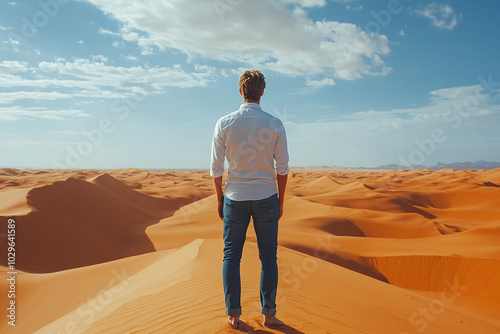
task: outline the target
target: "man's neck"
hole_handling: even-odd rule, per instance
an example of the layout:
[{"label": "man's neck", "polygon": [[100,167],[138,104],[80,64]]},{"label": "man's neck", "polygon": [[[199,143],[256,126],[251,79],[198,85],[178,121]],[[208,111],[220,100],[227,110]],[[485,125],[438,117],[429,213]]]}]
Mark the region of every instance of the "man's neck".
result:
[{"label": "man's neck", "polygon": [[243,102],[246,103],[253,103],[260,104],[260,100],[259,100],[243,99]]}]

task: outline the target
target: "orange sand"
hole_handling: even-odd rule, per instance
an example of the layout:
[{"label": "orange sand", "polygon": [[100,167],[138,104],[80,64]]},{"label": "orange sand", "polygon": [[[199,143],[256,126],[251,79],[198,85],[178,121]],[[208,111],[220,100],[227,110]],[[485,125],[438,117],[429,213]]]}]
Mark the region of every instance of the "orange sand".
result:
[{"label": "orange sand", "polygon": [[[260,333],[396,333],[475,333],[479,334],[500,333],[500,169],[488,171],[442,171],[330,172],[308,173],[301,169],[290,174],[285,204],[285,214],[280,222],[278,262],[280,273],[277,316],[288,325],[280,329],[263,328],[260,323],[258,287],[260,270],[255,234],[250,226],[242,262],[242,318]],[[0,280],[1,333],[237,333],[226,324],[222,283],[222,223],[217,216],[212,180],[206,171],[146,171],[135,169],[105,171],[89,170],[20,170],[0,168],[0,272],[7,277],[7,219],[16,220],[16,299],[17,310],[16,327],[7,326],[6,315],[8,283],[5,279]]]}]

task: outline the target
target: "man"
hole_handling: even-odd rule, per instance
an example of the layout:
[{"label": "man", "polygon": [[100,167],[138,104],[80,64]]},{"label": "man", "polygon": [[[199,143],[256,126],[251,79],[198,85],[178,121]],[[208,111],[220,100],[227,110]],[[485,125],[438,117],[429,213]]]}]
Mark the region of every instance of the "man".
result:
[{"label": "man", "polygon": [[[261,268],[260,291],[261,310],[264,326],[284,325],[276,316],[276,296],[278,279],[277,248],[278,221],[283,214],[283,206],[288,170],[288,162],[287,141],[284,126],[280,120],[263,111],[260,106],[260,100],[266,85],[264,75],[258,70],[244,72],[239,79],[240,92],[244,102],[238,110],[220,118],[216,125],[213,137],[210,174],[214,179],[219,216],[223,221],[224,254],[223,263],[223,280],[226,308],[226,313],[233,328],[252,333],[253,329],[239,319],[242,312],[240,302],[241,291],[240,268],[240,261],[248,227],[251,216],[257,238]],[[224,194],[222,186],[225,158],[228,164],[228,174]]]}]

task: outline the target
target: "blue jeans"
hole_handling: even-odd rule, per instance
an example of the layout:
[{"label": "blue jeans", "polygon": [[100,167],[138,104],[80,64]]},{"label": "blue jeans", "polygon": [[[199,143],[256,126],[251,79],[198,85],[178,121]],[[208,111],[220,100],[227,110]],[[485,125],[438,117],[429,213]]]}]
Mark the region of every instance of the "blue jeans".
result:
[{"label": "blue jeans", "polygon": [[261,265],[260,291],[261,313],[268,316],[274,316],[276,312],[276,296],[278,280],[277,253],[277,246],[279,211],[279,204],[277,194],[263,200],[247,201],[235,201],[225,198],[223,211],[224,225],[223,237],[224,239],[223,280],[226,308],[226,314],[233,317],[239,316],[242,312],[240,303],[241,293],[240,263],[247,230],[251,217],[253,217],[254,228],[256,233]]}]

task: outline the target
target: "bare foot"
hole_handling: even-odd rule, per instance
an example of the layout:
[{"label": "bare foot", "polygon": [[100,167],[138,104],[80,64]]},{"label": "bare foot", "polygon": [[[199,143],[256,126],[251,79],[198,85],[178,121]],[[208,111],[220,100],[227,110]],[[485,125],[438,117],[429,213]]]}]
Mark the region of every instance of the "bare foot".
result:
[{"label": "bare foot", "polygon": [[263,325],[267,327],[268,326],[281,326],[285,324],[280,320],[274,316],[265,316],[264,314],[264,318]]},{"label": "bare foot", "polygon": [[249,325],[239,319],[239,317],[229,317],[228,321],[234,329],[247,333],[254,333],[254,332],[253,328],[249,326]]}]

